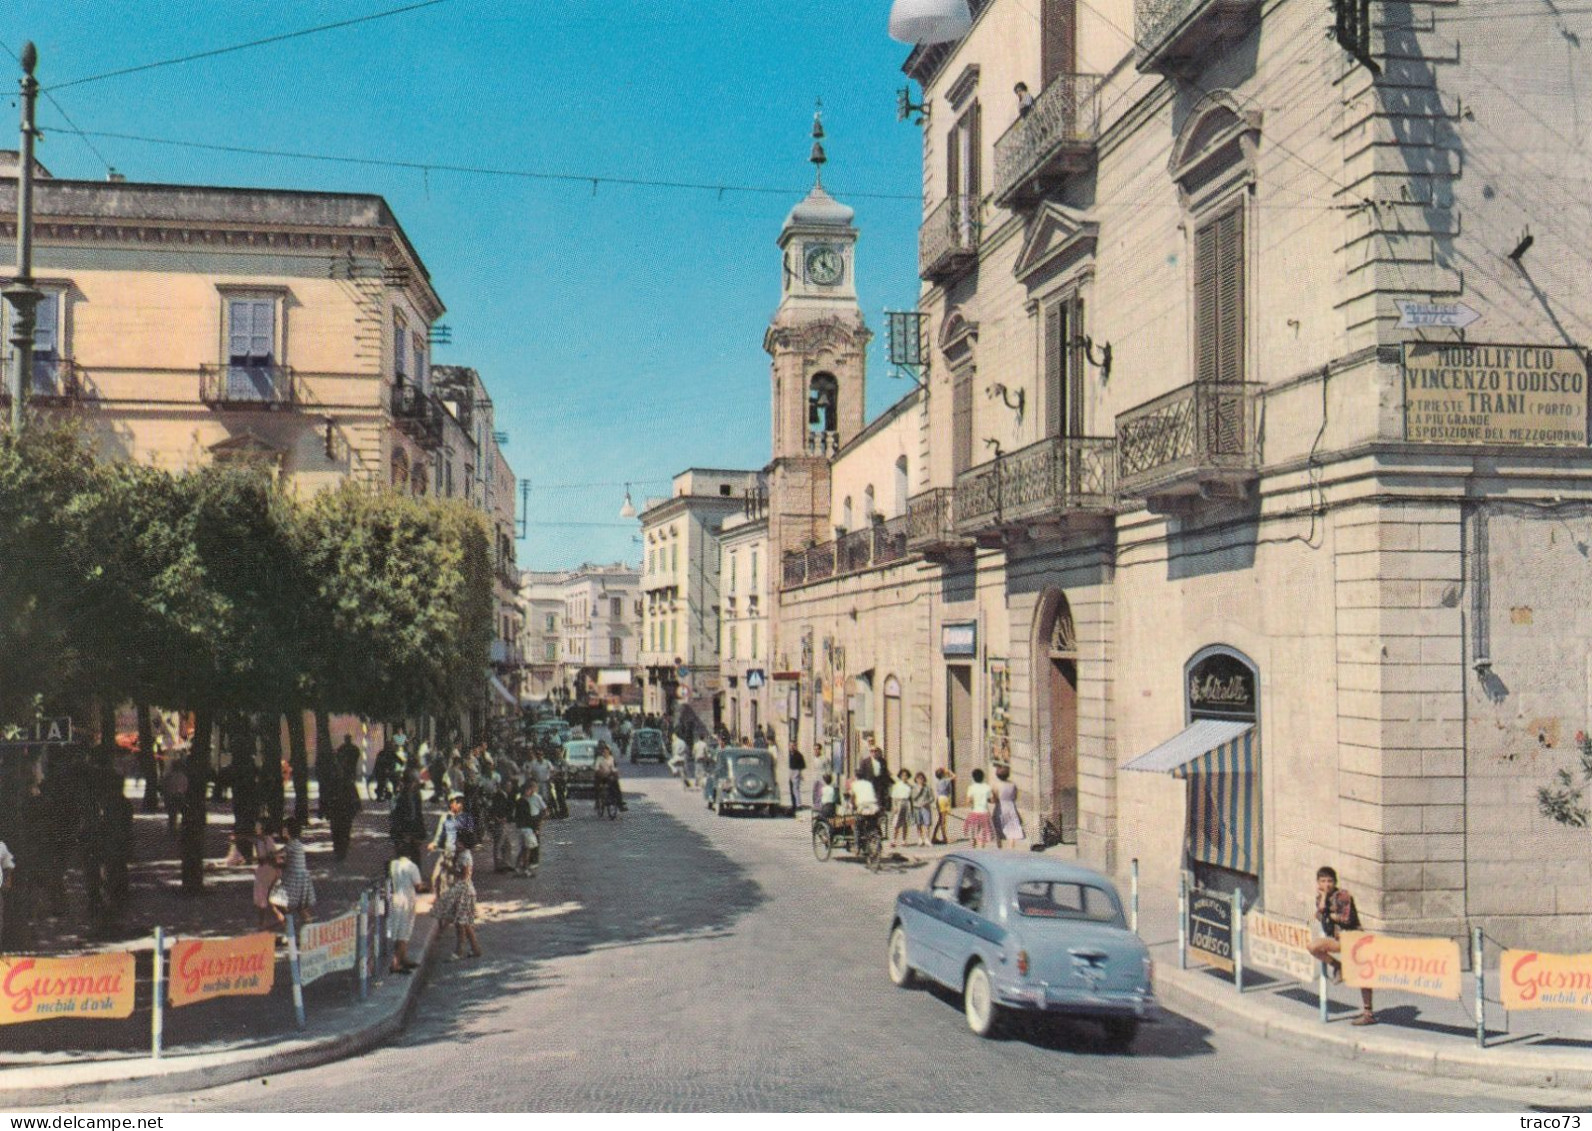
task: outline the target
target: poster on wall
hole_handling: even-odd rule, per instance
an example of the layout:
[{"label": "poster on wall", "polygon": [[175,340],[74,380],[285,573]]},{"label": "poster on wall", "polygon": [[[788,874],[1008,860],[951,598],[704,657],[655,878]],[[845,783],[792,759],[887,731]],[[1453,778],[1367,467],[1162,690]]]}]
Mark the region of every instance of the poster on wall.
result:
[{"label": "poster on wall", "polygon": [[1588,442],[1587,363],[1580,350],[1567,346],[1530,346],[1443,342],[1408,342],[1404,343],[1405,438],[1411,442],[1529,446],[1586,446]]},{"label": "poster on wall", "polygon": [[6,957],[0,960],[0,1025],[68,1017],[82,1019],[124,1019],[132,1015],[134,1003],[134,956],[130,951],[65,958]]},{"label": "poster on wall", "polygon": [[990,684],[989,717],[989,752],[992,759],[998,761],[1010,761],[1010,669],[1007,661],[991,659],[987,665]]}]

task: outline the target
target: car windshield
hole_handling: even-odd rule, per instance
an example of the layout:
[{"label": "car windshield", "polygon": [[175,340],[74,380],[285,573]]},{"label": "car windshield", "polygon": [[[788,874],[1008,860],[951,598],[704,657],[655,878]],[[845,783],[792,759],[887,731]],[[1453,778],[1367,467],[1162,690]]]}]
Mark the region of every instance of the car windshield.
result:
[{"label": "car windshield", "polygon": [[1110,923],[1122,921],[1122,913],[1116,898],[1104,889],[1083,883],[1031,880],[1016,884],[1017,908],[1024,917],[1043,918],[1079,919]]},{"label": "car windshield", "polygon": [[573,765],[593,765],[596,757],[596,742],[575,742],[564,746],[564,753],[566,761]]},{"label": "car windshield", "polygon": [[663,741],[661,733],[654,731],[643,731],[638,734],[637,739],[638,746],[643,749],[662,749]]}]

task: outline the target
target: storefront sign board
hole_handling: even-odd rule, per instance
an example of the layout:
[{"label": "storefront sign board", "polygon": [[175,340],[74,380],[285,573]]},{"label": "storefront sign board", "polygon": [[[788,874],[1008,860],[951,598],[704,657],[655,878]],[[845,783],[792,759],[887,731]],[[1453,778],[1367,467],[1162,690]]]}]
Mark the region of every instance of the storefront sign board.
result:
[{"label": "storefront sign board", "polygon": [[1586,358],[1579,350],[1565,346],[1524,346],[1426,342],[1408,342],[1404,344],[1405,434],[1408,441],[1431,443],[1585,447],[1588,442],[1588,382]]},{"label": "storefront sign board", "polygon": [[1233,971],[1233,935],[1232,902],[1228,895],[1192,888],[1189,897],[1188,947],[1192,956],[1225,971]]},{"label": "storefront sign board", "polygon": [[1341,951],[1340,955],[1345,983],[1354,987],[1381,990],[1396,990],[1449,999],[1459,999],[1461,991],[1461,961],[1459,945],[1454,940],[1437,938],[1398,938],[1362,931],[1347,931],[1340,935]]}]

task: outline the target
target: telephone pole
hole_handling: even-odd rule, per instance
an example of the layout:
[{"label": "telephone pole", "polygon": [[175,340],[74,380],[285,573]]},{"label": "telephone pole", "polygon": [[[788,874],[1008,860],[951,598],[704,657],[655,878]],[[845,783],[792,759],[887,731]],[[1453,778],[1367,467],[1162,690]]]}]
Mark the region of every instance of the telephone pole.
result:
[{"label": "telephone pole", "polygon": [[13,308],[11,342],[13,363],[10,370],[11,428],[13,435],[19,435],[23,429],[24,403],[30,384],[36,313],[42,294],[34,285],[32,270],[32,202],[36,103],[39,85],[34,73],[37,61],[37,50],[31,41],[24,44],[20,57],[23,73],[20,83],[21,133],[17,188],[17,268],[15,277],[0,292]]}]

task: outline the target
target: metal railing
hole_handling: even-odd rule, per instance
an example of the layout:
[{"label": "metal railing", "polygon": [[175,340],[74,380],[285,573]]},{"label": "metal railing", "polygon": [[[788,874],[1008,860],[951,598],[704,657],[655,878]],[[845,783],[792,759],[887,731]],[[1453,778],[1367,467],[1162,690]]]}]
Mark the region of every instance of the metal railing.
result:
[{"label": "metal railing", "polygon": [[981,229],[978,198],[972,196],[956,194],[948,196],[927,215],[920,229],[919,250],[920,277],[932,280],[960,269],[975,258],[979,245]]},{"label": "metal railing", "polygon": [[1256,383],[1199,382],[1184,386],[1117,416],[1118,484],[1125,495],[1206,472],[1248,471],[1258,468],[1260,456],[1258,437],[1260,386]]},{"label": "metal railing", "polygon": [[1100,75],[1062,74],[1053,79],[1024,114],[997,141],[994,148],[995,196],[998,203],[1008,204],[1027,186],[1053,166],[1067,170],[1092,155],[1098,136]]},{"label": "metal railing", "polygon": [[[81,396],[82,388],[79,367],[69,359],[34,356],[31,360],[31,378],[27,385],[26,398],[31,401],[46,401],[64,403],[77,400]],[[0,365],[0,399],[9,400],[11,393],[11,369],[13,361],[8,358]]]},{"label": "metal railing", "polygon": [[399,384],[392,388],[391,409],[395,425],[417,440],[424,448],[433,449],[442,446],[444,425],[442,416],[444,409],[436,398],[417,386],[410,384]]},{"label": "metal railing", "polygon": [[909,498],[907,512],[907,546],[914,551],[925,552],[948,548],[962,543],[953,526],[953,508],[954,488],[942,487],[929,490]]},{"label": "metal railing", "polygon": [[214,364],[201,366],[201,401],[207,405],[225,407],[285,408],[293,406],[296,400],[292,372],[287,366]]},{"label": "metal railing", "polygon": [[1226,36],[1231,37],[1252,18],[1259,8],[1259,0],[1135,0],[1135,22],[1134,37],[1138,45],[1137,66],[1142,70],[1151,69],[1175,57],[1193,53],[1206,43]]},{"label": "metal railing", "polygon": [[1083,437],[1051,437],[964,472],[957,479],[954,528],[960,533],[969,536],[1004,526],[1016,526],[1079,513],[1109,513],[1116,505],[1114,442],[1111,438]]},{"label": "metal railing", "polygon": [[865,528],[843,534],[839,538],[785,554],[782,565],[783,584],[787,588],[884,567],[906,559],[909,555],[908,540],[908,516],[902,515],[886,520],[873,521]]}]

